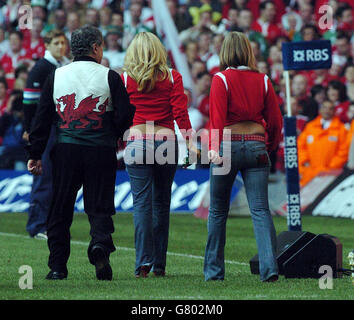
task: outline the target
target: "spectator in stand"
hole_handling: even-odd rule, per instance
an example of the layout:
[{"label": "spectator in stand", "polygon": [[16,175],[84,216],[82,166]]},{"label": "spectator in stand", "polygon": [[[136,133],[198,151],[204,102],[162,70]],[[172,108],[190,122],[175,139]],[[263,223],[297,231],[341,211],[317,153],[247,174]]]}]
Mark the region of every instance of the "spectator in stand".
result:
[{"label": "spectator in stand", "polygon": [[199,38],[201,33],[204,32],[208,32],[212,31],[213,33],[217,33],[217,28],[212,19],[212,11],[210,10],[206,10],[202,12],[201,11],[200,18],[198,24],[191,27],[187,29],[182,31],[179,35],[179,37],[182,43],[187,43],[189,40],[193,40],[197,41]]},{"label": "spectator in stand", "polygon": [[96,9],[92,8],[88,8],[87,7],[86,12],[84,19],[86,25],[94,26],[94,27],[98,28],[100,24],[100,18],[99,11]]},{"label": "spectator in stand", "polygon": [[22,137],[23,133],[23,117],[24,117],[22,105],[22,96],[23,92],[20,90],[13,90],[9,98],[5,113],[0,118],[0,137],[2,137],[2,144],[0,147],[0,168],[4,169],[25,170],[26,168],[26,154],[24,149],[25,143]]},{"label": "spectator in stand", "polygon": [[314,24],[315,19],[314,21],[313,9],[314,10],[313,6],[311,2],[304,2],[299,4],[299,14],[301,18],[302,24],[302,25],[313,24]]},{"label": "spectator in stand", "polygon": [[335,114],[335,105],[329,100],[325,100],[319,111],[319,116],[308,123],[303,131],[298,138],[298,156],[300,179],[300,185],[304,186],[315,177],[322,172],[327,172],[334,169],[339,169],[343,167],[348,158],[348,153],[347,130],[345,126]]},{"label": "spectator in stand", "polygon": [[307,83],[308,85],[307,79],[304,75],[298,74],[294,76],[291,82],[291,95],[299,100],[302,99],[307,99],[308,97],[308,88]]},{"label": "spectator in stand", "polygon": [[195,61],[199,60],[198,53],[198,45],[197,41],[191,40],[184,45],[185,49],[186,58],[190,69],[193,65]]},{"label": "spectator in stand", "polygon": [[71,40],[71,36],[74,31],[80,27],[81,23],[79,14],[76,12],[69,12],[67,16],[66,29],[65,35],[69,42]]},{"label": "spectator in stand", "polygon": [[33,18],[32,23],[32,28],[30,32],[29,37],[23,41],[23,46],[28,54],[32,60],[38,60],[44,56],[45,48],[45,44],[42,36],[42,32],[44,27],[44,21],[38,18]]},{"label": "spectator in stand", "polygon": [[45,23],[47,19],[47,12],[46,1],[44,0],[32,0],[31,2],[32,14],[32,18],[35,19],[37,18],[41,20]]},{"label": "spectator in stand", "polygon": [[267,42],[264,36],[259,32],[252,29],[253,20],[253,16],[252,12],[248,9],[242,9],[239,11],[238,20],[238,26],[247,36],[250,41],[256,41],[259,45],[261,52],[264,57],[267,57]]},{"label": "spectator in stand", "polygon": [[232,28],[239,26],[238,17],[239,12],[238,12],[237,8],[232,6],[228,11],[227,17],[222,19],[219,25],[218,24],[217,33],[227,34],[225,33],[229,32]]},{"label": "spectator in stand", "polygon": [[99,10],[99,19],[100,23],[99,28],[102,33],[103,37],[105,37],[111,24],[112,16],[112,10],[108,7],[103,7],[103,8]]},{"label": "spectator in stand", "polygon": [[[9,96],[8,91],[8,86],[5,77],[0,77],[0,118],[4,113],[6,109]],[[0,144],[1,146],[1,142]]]},{"label": "spectator in stand", "polygon": [[257,68],[259,71],[259,72],[269,75],[270,70],[268,65],[266,61],[262,60],[261,60],[257,62]]},{"label": "spectator in stand", "polygon": [[9,40],[5,38],[5,28],[4,26],[0,26],[0,60],[4,54],[10,50]]},{"label": "spectator in stand", "polygon": [[292,40],[297,32],[299,32],[303,24],[303,23],[300,16],[295,12],[294,11],[290,11],[282,16],[282,28],[287,37],[291,40]]},{"label": "spectator in stand", "polygon": [[125,52],[123,52],[119,44],[121,39],[121,35],[118,28],[113,28],[111,27],[106,35],[105,40],[105,50],[103,54],[103,56],[109,60],[109,62],[110,68],[120,73],[120,69],[123,67],[124,63]]},{"label": "spectator in stand", "polygon": [[23,40],[23,34],[19,31],[10,31],[9,38],[10,50],[6,53],[3,56],[0,60],[0,64],[3,68],[6,74],[6,77],[8,84],[9,89],[12,90],[14,86],[15,80],[15,71],[16,67],[22,63],[26,63],[30,65],[32,61],[30,56],[22,46]]},{"label": "spectator in stand", "polygon": [[124,22],[123,18],[123,14],[122,12],[114,11],[112,12],[111,25],[120,28],[120,30],[123,34]]},{"label": "spectator in stand", "polygon": [[191,25],[188,20],[188,18],[186,14],[182,12],[179,8],[178,0],[167,0],[166,3],[172,18],[174,22],[178,32],[180,32],[190,27]]},{"label": "spectator in stand", "polygon": [[349,3],[342,3],[336,7],[333,6],[333,4],[331,5],[333,10],[335,13],[334,17],[335,19],[332,27],[327,31],[323,34],[324,39],[330,40],[334,45],[338,37],[338,34],[342,32],[342,31],[346,32],[350,32],[349,33],[353,31],[353,21],[352,10],[353,10]]},{"label": "spectator in stand", "polygon": [[142,17],[142,9],[143,9],[142,5],[138,2],[132,2],[129,9],[130,17],[130,24],[127,20],[125,16],[124,19],[124,32],[122,46],[123,44],[123,50],[126,50],[132,40],[135,36],[137,34],[140,32],[147,31],[153,31],[147,27],[143,22]]},{"label": "spectator in stand", "polygon": [[332,102],[335,108],[335,115],[339,117],[339,118],[343,123],[347,123],[349,119],[347,117],[347,113],[349,105],[349,103],[346,91],[346,87],[342,82],[334,80],[333,80],[329,82],[326,94],[328,99]]},{"label": "spectator in stand", "polygon": [[326,98],[326,88],[319,84],[313,86],[310,91],[311,92],[311,96],[310,98],[300,99],[298,104],[302,107],[301,114],[307,116],[309,121],[310,121],[314,119],[318,116],[318,111],[322,105]]},{"label": "spectator in stand", "polygon": [[213,35],[210,31],[205,31],[200,34],[198,41],[198,53],[199,59],[206,63],[208,59],[212,56],[211,47],[212,34]]},{"label": "spectator in stand", "polygon": [[279,84],[280,79],[283,73],[282,53],[280,49],[276,45],[272,45],[269,49],[268,63],[269,63],[271,71],[271,77],[275,83]]},{"label": "spectator in stand", "polygon": [[224,35],[222,34],[215,34],[213,38],[212,45],[213,43],[213,48],[212,52],[213,52],[212,56],[207,60],[206,64],[208,72],[212,75],[219,71],[220,60],[219,58],[220,52],[224,39]]},{"label": "spectator in stand", "polygon": [[[56,30],[67,31],[66,29],[67,13],[73,11],[66,11],[63,9],[58,8],[58,9],[55,10],[54,13],[49,16],[48,23],[44,28],[44,33],[46,33],[52,30]],[[54,20],[53,21],[53,22],[50,21]]]},{"label": "spectator in stand", "polygon": [[[207,72],[207,68],[206,63],[200,60],[196,60],[193,64],[191,68],[191,75],[194,82],[196,84],[198,80],[198,76],[199,74]],[[198,95],[198,92],[197,93]]]},{"label": "spectator in stand", "polygon": [[[258,61],[259,61],[264,59],[260,49],[260,44],[256,41],[250,41],[251,46],[257,62]],[[241,31],[240,29],[239,33]]]},{"label": "spectator in stand", "polygon": [[204,128],[207,129],[209,128],[209,97],[211,82],[211,76],[208,72],[204,71],[206,72],[202,72],[197,75],[197,80],[196,85],[197,91],[196,106],[197,108],[203,116],[204,120]]},{"label": "spectator in stand", "polygon": [[276,38],[282,34],[281,30],[274,21],[276,14],[276,7],[272,1],[267,0],[260,3],[259,7],[260,11],[260,16],[257,20],[253,22],[252,29],[256,31],[261,33],[267,40],[269,44],[275,43]]},{"label": "spectator in stand", "polygon": [[295,33],[293,40],[294,41],[311,41],[320,39],[321,36],[320,35],[318,29],[315,25],[311,24],[306,24],[301,28],[300,32]]},{"label": "spectator in stand", "polygon": [[334,50],[332,58],[338,60],[338,64],[341,66],[345,66],[345,65],[353,63],[353,58],[351,55],[351,44],[349,35],[344,32],[340,32],[337,36],[335,43],[335,50]]},{"label": "spectator in stand", "polygon": [[346,93],[347,91],[348,98],[352,101],[354,101],[354,64],[351,64],[347,66],[344,73],[345,77]]},{"label": "spectator in stand", "polygon": [[25,89],[26,83],[28,76],[28,66],[25,64],[20,64],[15,70],[15,82],[14,89],[16,89],[22,91]]}]

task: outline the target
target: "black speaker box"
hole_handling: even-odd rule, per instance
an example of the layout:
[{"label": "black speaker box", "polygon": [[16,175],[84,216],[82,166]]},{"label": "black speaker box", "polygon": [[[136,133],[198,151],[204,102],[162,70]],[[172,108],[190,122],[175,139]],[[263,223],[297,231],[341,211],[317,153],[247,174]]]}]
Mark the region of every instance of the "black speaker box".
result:
[{"label": "black speaker box", "polygon": [[[336,237],[325,234],[317,235],[309,232],[297,231],[284,231],[277,236],[277,247],[276,256],[280,275],[283,275],[287,278],[318,278],[322,276],[319,272],[319,268],[324,265],[329,265],[332,269],[334,278],[342,276],[337,270],[342,268],[342,245]],[[259,258],[257,253],[250,261],[251,274],[259,274]]]}]

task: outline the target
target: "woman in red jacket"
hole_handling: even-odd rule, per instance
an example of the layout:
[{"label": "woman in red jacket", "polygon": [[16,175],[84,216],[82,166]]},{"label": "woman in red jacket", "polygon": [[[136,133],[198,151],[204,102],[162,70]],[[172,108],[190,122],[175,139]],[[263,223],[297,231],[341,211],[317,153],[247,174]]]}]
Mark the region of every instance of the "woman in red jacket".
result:
[{"label": "woman in red jacket", "polygon": [[180,128],[187,131],[191,129],[187,108],[187,97],[184,93],[184,89],[181,75],[175,70],[169,69],[167,62],[167,54],[159,39],[154,34],[147,32],[137,34],[127,49],[122,76],[131,102],[136,108],[133,124],[129,131],[127,146],[124,159],[130,179],[133,198],[134,212],[135,238],[136,258],[135,273],[136,277],[146,277],[151,269],[156,276],[165,276],[166,256],[168,242],[171,189],[177,167],[178,155],[178,146],[174,129],[174,119]]},{"label": "woman in red jacket", "polygon": [[[231,191],[237,172],[241,172],[244,183],[253,222],[255,235],[259,254],[260,268],[260,280],[265,281],[274,281],[278,279],[278,271],[276,259],[276,234],[268,204],[268,178],[270,163],[268,153],[276,148],[281,138],[282,118],[274,90],[268,77],[258,72],[250,43],[244,34],[237,32],[231,32],[225,37],[220,54],[220,72],[213,77],[210,95],[210,121],[209,158],[212,163],[210,170],[210,206],[208,222],[208,237],[205,255],[204,272],[205,280],[223,280],[225,272],[224,261],[224,248],[226,240],[226,224],[229,208]],[[226,175],[216,171],[223,157],[226,159],[231,157],[230,169]],[[221,140],[225,141],[220,145]]]}]

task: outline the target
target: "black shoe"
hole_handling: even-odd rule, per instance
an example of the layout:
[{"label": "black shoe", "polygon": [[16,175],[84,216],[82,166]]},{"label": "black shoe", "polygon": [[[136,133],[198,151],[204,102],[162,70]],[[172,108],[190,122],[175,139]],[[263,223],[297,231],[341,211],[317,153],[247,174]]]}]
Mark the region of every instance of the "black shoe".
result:
[{"label": "black shoe", "polygon": [[67,278],[67,274],[63,272],[51,271],[50,271],[46,277],[47,280],[62,280]]},{"label": "black shoe", "polygon": [[92,259],[93,259],[96,270],[96,276],[98,280],[112,280],[112,271],[111,267],[109,263],[109,260],[106,255],[104,250],[101,246],[97,245],[96,245],[92,247],[91,252]]}]

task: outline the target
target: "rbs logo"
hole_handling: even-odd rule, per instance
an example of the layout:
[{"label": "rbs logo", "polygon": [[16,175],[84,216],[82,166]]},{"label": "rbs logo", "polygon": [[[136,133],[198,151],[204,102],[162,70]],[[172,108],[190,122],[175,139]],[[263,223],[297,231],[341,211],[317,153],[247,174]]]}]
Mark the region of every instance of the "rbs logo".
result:
[{"label": "rbs logo", "polygon": [[293,53],[293,61],[296,62],[310,62],[327,61],[330,57],[329,53],[327,48],[323,49],[314,49],[298,50],[294,50]]}]

